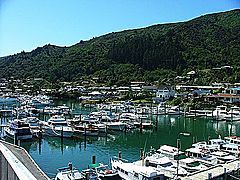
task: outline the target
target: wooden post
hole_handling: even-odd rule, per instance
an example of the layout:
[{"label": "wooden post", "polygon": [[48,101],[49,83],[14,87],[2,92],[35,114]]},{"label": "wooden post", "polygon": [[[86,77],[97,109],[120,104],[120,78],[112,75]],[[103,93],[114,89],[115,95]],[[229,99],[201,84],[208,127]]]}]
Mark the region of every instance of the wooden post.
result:
[{"label": "wooden post", "polygon": [[118,160],[122,160],[122,153],[123,152],[119,151],[118,156]]},{"label": "wooden post", "polygon": [[14,133],[14,144],[17,145],[18,145],[18,138],[16,133]]},{"label": "wooden post", "polygon": [[96,156],[94,154],[92,157],[92,164],[96,164]]},{"label": "wooden post", "polygon": [[63,127],[62,125],[61,134],[61,139],[63,142]]},{"label": "wooden post", "polygon": [[142,135],[142,127],[143,129],[142,124],[142,118],[140,118],[140,132]]},{"label": "wooden post", "polygon": [[156,117],[155,126],[156,132],[158,128],[158,115]]}]

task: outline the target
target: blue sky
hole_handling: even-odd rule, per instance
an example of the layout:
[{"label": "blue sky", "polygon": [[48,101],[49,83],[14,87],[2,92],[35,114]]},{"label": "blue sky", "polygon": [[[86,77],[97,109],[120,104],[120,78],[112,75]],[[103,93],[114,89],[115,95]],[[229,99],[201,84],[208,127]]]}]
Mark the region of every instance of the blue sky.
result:
[{"label": "blue sky", "polygon": [[0,57],[24,51],[31,51],[37,47],[42,46],[48,43],[61,46],[70,46],[82,40],[86,40],[111,32],[115,32],[123,30],[149,26],[155,24],[160,24],[168,22],[174,22],[185,21],[209,13],[225,11],[233,9],[240,8],[240,0],[0,0]]}]

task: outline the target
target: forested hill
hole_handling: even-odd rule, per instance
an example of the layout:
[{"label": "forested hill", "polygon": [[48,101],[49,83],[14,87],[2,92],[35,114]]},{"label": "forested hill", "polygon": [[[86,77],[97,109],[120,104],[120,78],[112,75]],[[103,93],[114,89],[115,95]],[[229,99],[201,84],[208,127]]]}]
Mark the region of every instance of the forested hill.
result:
[{"label": "forested hill", "polygon": [[31,52],[22,52],[15,55],[4,57],[0,59],[0,77],[8,77],[12,76],[20,78],[35,77],[42,77],[50,81],[68,81],[77,80],[87,76],[101,77],[102,79],[111,83],[124,83],[131,80],[141,80],[154,81],[174,75],[178,74],[180,75],[188,70],[207,69],[224,65],[240,66],[240,9],[230,11],[202,16],[186,22],[156,25],[144,28],[111,33],[106,35],[94,38],[88,41],[82,41],[70,47],[60,47],[52,45],[47,45],[37,48]]}]

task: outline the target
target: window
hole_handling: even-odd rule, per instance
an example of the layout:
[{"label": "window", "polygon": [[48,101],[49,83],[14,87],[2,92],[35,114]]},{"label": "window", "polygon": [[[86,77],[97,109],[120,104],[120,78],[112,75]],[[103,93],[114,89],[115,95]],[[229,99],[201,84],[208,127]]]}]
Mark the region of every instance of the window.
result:
[{"label": "window", "polygon": [[138,173],[135,172],[134,175],[134,177],[138,177]]}]

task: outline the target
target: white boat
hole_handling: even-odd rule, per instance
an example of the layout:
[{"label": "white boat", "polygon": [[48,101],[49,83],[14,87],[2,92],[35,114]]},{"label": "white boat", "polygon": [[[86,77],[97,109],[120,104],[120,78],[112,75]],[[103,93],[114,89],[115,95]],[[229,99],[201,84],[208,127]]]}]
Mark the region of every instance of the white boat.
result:
[{"label": "white boat", "polygon": [[235,106],[231,107],[231,108],[227,113],[225,117],[227,121],[239,121],[240,119],[240,111],[239,107]]},{"label": "white boat", "polygon": [[45,134],[51,136],[68,137],[72,137],[74,133],[74,131],[72,127],[69,127],[67,122],[63,116],[55,115],[50,118],[46,124],[45,122],[44,130]]},{"label": "white boat", "polygon": [[30,130],[29,124],[28,124],[21,120],[17,119],[16,119],[12,121],[11,121],[7,127],[4,127],[4,130],[7,136],[13,139],[14,139],[14,136],[16,136],[17,140],[31,140],[33,138],[32,134]]},{"label": "white boat", "polygon": [[224,137],[224,140],[227,142],[225,143],[235,144],[240,146],[240,137],[236,136],[227,136],[229,137]]},{"label": "white boat", "polygon": [[91,136],[95,136],[99,135],[99,131],[97,127],[90,124],[80,123],[82,124],[80,124],[73,126],[74,136],[78,136],[76,137],[83,135]]},{"label": "white boat", "polygon": [[123,122],[119,121],[117,121],[113,119],[108,116],[102,116],[102,118],[100,122],[106,125],[108,130],[122,131],[123,130],[126,128],[127,124]]},{"label": "white boat", "polygon": [[176,162],[178,161],[180,167],[184,168],[185,169],[189,172],[199,171],[201,170],[205,170],[207,167],[201,163],[197,160],[193,158],[186,157],[185,153],[179,150],[178,149],[178,148],[166,145],[163,145],[156,151],[160,154],[170,158],[171,161],[172,159],[174,163],[178,163]]},{"label": "white boat", "polygon": [[217,119],[218,120],[225,120],[225,118],[227,114],[227,107],[222,105],[221,106],[217,106],[215,110],[211,113],[207,114],[208,117],[212,117]]},{"label": "white boat", "polygon": [[208,142],[204,141],[199,142],[192,144],[192,148],[193,147],[201,149],[206,149],[211,152],[217,151],[220,150],[221,146],[222,145],[227,143],[224,140],[220,139],[210,139]]},{"label": "white boat", "polygon": [[96,180],[121,180],[121,179],[117,170],[111,169],[106,165],[102,163],[95,163],[97,164],[92,164],[88,165],[88,168],[92,170],[93,170],[94,174],[96,174],[97,177]]},{"label": "white boat", "polygon": [[68,167],[59,168],[58,171],[59,171],[56,176],[54,180],[84,180],[85,178],[83,176],[76,168],[72,167],[72,165],[73,164],[69,163]]},{"label": "white boat", "polygon": [[227,152],[231,154],[236,155],[238,158],[240,154],[240,146],[232,143],[228,143],[223,145],[222,144],[221,149],[222,151]]},{"label": "white boat", "polygon": [[122,122],[104,122],[104,123],[107,127],[108,130],[122,131],[126,128],[127,124]]},{"label": "white boat", "polygon": [[167,112],[168,115],[179,115],[183,112],[180,111],[180,107],[178,106],[172,106]]},{"label": "white boat", "polygon": [[140,166],[133,163],[124,162],[121,160],[115,159],[111,159],[112,169],[118,171],[120,177],[125,180],[163,180],[164,178],[164,174],[153,167]]},{"label": "white boat", "polygon": [[216,165],[218,162],[217,158],[214,156],[210,155],[210,151],[206,150],[208,149],[200,148],[189,148],[185,150],[188,156],[194,158],[195,160],[195,158],[200,161],[205,165],[207,166]]},{"label": "white boat", "polygon": [[179,165],[183,168],[187,170],[187,171],[191,173],[192,172],[200,171],[202,170],[206,170],[208,167],[204,165],[199,161],[192,158],[185,158],[180,160],[179,161]]},{"label": "white boat", "polygon": [[218,163],[225,163],[229,161],[236,160],[237,159],[236,156],[230,154],[226,152],[220,151],[214,151],[216,152],[212,152],[211,155],[215,156],[218,160]]},{"label": "white boat", "polygon": [[[180,167],[179,166],[177,171],[177,167],[176,163],[173,163],[168,157],[155,153],[150,156],[147,156],[144,161],[145,161],[145,164],[149,164],[147,165],[154,167],[158,169],[162,172],[168,172],[172,174],[172,177],[174,177],[177,173],[178,170],[178,176],[183,176],[187,175],[188,172],[184,169]],[[141,163],[141,161],[137,161],[140,163]]]}]

